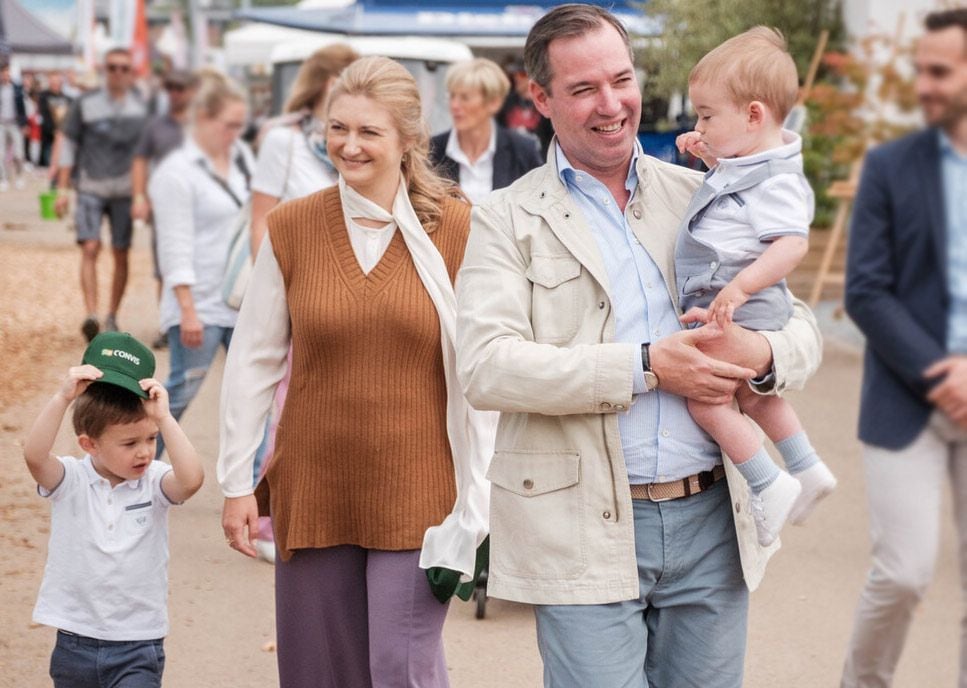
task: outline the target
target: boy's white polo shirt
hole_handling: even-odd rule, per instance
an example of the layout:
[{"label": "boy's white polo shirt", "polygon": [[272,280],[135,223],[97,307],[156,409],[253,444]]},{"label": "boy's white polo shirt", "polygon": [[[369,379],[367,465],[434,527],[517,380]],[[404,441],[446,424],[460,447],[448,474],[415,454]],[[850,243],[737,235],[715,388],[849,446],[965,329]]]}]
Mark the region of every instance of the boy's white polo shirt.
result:
[{"label": "boy's white polo shirt", "polygon": [[153,461],[141,479],[122,482],[112,489],[109,482],[95,471],[89,455],[80,460],[73,457],[58,457],[66,470],[62,482],[50,493],[38,487],[39,493],[51,500],[51,529],[46,567],[33,617],[33,621],[84,636],[105,640],[150,640],[164,637],[168,631],[167,604],[167,566],[168,558],[167,513],[172,503],[161,490],[161,479],[172,467],[167,463]]},{"label": "boy's white polo shirt", "polygon": [[[692,227],[692,235],[712,245],[724,256],[734,261],[754,259],[767,248],[767,243],[786,235],[808,236],[814,213],[814,193],[803,175],[782,173],[740,193],[737,198],[734,194],[721,196]],[[793,132],[782,130],[783,145],[747,156],[719,160],[718,164],[706,178],[706,182],[717,191],[737,182],[758,166],[777,159],[790,159],[802,166],[802,138]]]}]

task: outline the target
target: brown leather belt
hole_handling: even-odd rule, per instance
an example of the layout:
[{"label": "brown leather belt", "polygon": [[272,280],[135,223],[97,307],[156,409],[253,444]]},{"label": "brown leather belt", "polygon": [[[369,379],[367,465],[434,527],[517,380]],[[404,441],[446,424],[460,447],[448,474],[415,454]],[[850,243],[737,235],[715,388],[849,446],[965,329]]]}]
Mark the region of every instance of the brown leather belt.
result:
[{"label": "brown leather belt", "polygon": [[646,500],[654,502],[662,502],[686,497],[703,492],[708,489],[716,482],[725,476],[725,468],[720,465],[715,467],[710,471],[705,471],[677,480],[668,482],[644,484],[634,484],[630,485],[632,499]]}]

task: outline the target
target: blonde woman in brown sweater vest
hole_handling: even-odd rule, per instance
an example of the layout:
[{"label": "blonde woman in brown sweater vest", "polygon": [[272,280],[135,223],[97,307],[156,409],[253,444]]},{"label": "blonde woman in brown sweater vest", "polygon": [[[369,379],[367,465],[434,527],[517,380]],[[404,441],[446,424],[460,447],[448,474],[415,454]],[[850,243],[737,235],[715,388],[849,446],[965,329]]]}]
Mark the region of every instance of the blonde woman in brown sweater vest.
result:
[{"label": "blonde woman in brown sweater vest", "polygon": [[[472,577],[475,550],[486,534],[489,496],[483,475],[493,449],[494,416],[472,410],[456,384],[454,344],[455,302],[452,283],[460,264],[469,230],[469,208],[454,185],[434,176],[427,161],[428,137],[415,81],[398,63],[374,56],[350,64],[333,87],[327,118],[328,152],[341,176],[338,186],[281,205],[268,216],[269,235],[260,250],[226,367],[222,397],[221,452],[216,473],[225,496],[223,527],[229,546],[251,557],[259,513],[272,516],[277,548],[276,589],[279,676],[282,688],[447,687],[441,635],[447,607],[433,596],[424,569],[437,567],[459,572],[464,582]],[[251,486],[252,461],[291,342],[291,381],[271,462],[254,495]]]}]

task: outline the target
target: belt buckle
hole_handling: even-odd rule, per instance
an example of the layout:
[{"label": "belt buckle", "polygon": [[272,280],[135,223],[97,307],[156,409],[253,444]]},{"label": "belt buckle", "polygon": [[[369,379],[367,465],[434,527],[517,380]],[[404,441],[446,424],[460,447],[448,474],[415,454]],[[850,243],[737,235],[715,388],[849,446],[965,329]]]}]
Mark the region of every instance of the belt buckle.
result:
[{"label": "belt buckle", "polygon": [[659,498],[652,496],[652,487],[656,484],[652,483],[645,484],[646,489],[646,493],[650,501],[658,503],[672,500],[677,497],[672,496]]}]

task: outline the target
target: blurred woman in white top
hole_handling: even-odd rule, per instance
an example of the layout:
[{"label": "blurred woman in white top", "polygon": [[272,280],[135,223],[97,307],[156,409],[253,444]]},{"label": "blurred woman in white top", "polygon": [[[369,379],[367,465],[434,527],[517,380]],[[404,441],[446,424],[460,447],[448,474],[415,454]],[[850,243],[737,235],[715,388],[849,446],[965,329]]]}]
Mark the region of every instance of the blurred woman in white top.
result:
[{"label": "blurred woman in white top", "polygon": [[[346,44],[334,44],[317,50],[300,67],[284,109],[286,114],[268,123],[269,129],[260,133],[261,138],[252,186],[251,254],[254,260],[267,228],[266,217],[272,209],[282,202],[302,197],[336,184],[338,174],[326,151],[325,115],[330,87],[345,67],[358,58],[358,54]],[[289,376],[288,370],[278,388],[269,423],[265,445],[256,458],[254,469],[256,480],[263,470],[262,459],[273,454],[277,422],[287,395]],[[276,561],[270,519],[264,516],[260,523],[257,546],[260,558],[271,563]]]},{"label": "blurred woman in white top", "polygon": [[203,82],[193,102],[188,134],[182,146],[168,155],[151,177],[148,190],[155,216],[159,262],[163,285],[160,307],[161,331],[167,332],[170,348],[170,374],[166,383],[172,415],[179,418],[199,389],[219,347],[228,348],[238,313],[224,302],[221,291],[235,220],[249,193],[250,172],[255,164],[251,153],[238,139],[246,123],[247,112],[245,94],[226,77],[208,76]]},{"label": "blurred woman in white top", "polygon": [[266,230],[266,214],[281,202],[302,197],[335,184],[339,177],[326,151],[325,130],[325,112],[327,97],[330,87],[343,69],[359,56],[352,48],[344,44],[334,44],[317,50],[301,65],[284,108],[286,115],[275,121],[275,125],[265,133],[258,147],[258,157],[252,183],[252,256],[254,260]]}]

